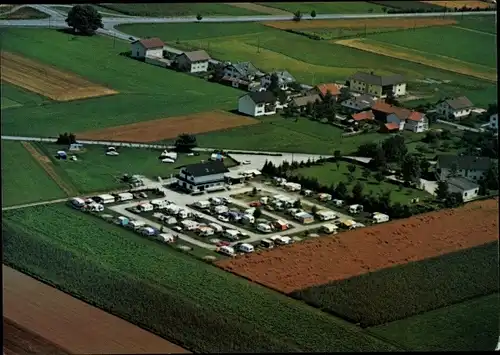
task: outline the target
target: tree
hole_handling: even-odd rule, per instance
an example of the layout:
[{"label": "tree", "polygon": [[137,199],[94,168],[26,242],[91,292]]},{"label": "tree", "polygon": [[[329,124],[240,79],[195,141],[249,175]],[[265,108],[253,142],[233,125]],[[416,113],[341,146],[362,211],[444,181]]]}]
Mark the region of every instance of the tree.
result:
[{"label": "tree", "polygon": [[175,146],[178,151],[190,151],[197,146],[196,136],[184,133],[178,136],[175,142]]},{"label": "tree", "polygon": [[392,90],[388,92],[385,101],[386,103],[392,105],[396,106],[400,106],[400,104],[397,100],[394,92]]},{"label": "tree", "polygon": [[298,22],[299,21],[301,20],[303,15],[302,14],[300,11],[296,11],[294,14],[293,20]]},{"label": "tree", "polygon": [[69,27],[73,28],[75,33],[79,33],[85,35],[94,35],[98,28],[103,28],[102,17],[99,13],[93,6],[89,5],[74,5],[68,13],[66,20],[65,20]]},{"label": "tree", "polygon": [[435,194],[438,200],[444,200],[448,197],[449,193],[449,187],[448,183],[444,180],[437,182],[437,187],[435,191]]},{"label": "tree", "polygon": [[379,171],[383,171],[386,170],[387,166],[387,159],[386,159],[384,150],[379,146],[377,146],[374,152],[374,157],[370,160],[369,165],[371,168]]},{"label": "tree", "polygon": [[450,170],[449,177],[456,177],[458,174],[458,164],[456,163],[452,163],[451,167],[450,165]]},{"label": "tree", "polygon": [[72,133],[66,133],[62,134],[59,134],[59,136],[55,144],[68,145],[76,143],[76,136]]},{"label": "tree", "polygon": [[378,172],[374,175],[375,180],[380,183],[381,182],[385,179],[384,173],[383,175],[380,171]]},{"label": "tree", "polygon": [[314,19],[316,16],[317,15],[315,10],[312,10],[310,15],[312,16],[310,17]]},{"label": "tree", "polygon": [[212,80],[215,81],[220,81],[224,76],[224,69],[225,65],[224,64],[219,62],[215,66],[213,75]]},{"label": "tree", "polygon": [[318,211],[318,207],[315,205],[313,205],[311,209],[312,214],[315,215],[316,215]]},{"label": "tree", "polygon": [[371,175],[369,170],[367,169],[363,169],[362,174],[362,175],[365,180],[369,180],[368,179],[370,176]]},{"label": "tree", "polygon": [[314,103],[309,101],[310,102],[307,102],[305,109],[305,113],[307,116],[311,116],[313,113],[314,107]]},{"label": "tree", "polygon": [[349,164],[348,166],[348,170],[352,178],[353,173],[356,171],[356,166],[352,164]]},{"label": "tree", "polygon": [[408,183],[414,183],[419,180],[420,176],[421,176],[420,161],[417,156],[411,154],[407,154],[404,158],[401,166],[402,170],[403,180]]},{"label": "tree", "polygon": [[277,74],[276,73],[272,73],[270,77],[270,83],[267,89],[267,90],[272,92],[275,93],[279,90],[280,90],[279,83],[279,78]]},{"label": "tree", "polygon": [[407,146],[406,148],[404,137],[399,135],[397,135],[387,139],[382,142],[382,147],[384,151],[386,158],[388,162],[401,161],[403,157],[407,154]]},{"label": "tree", "polygon": [[334,153],[334,158],[336,162],[340,160],[341,156],[341,151],[339,150],[335,150]]},{"label": "tree", "polygon": [[294,201],[293,207],[296,208],[302,208],[302,203],[300,199],[296,199],[298,200]]},{"label": "tree", "polygon": [[429,169],[431,166],[430,162],[427,159],[423,158],[425,159],[421,159],[420,164],[420,169],[422,174],[427,174],[429,171]]},{"label": "tree", "polygon": [[383,7],[382,10],[384,13],[387,13],[387,9],[388,11],[387,7]]},{"label": "tree", "polygon": [[341,102],[348,100],[351,98],[352,98],[352,93],[351,95],[350,91],[348,87],[342,87],[340,90],[339,96],[338,97],[338,101]]},{"label": "tree", "polygon": [[485,189],[494,190],[498,190],[499,188],[498,164],[498,163],[494,161],[493,160],[492,164],[486,172],[484,177],[481,182],[483,186],[484,185]]},{"label": "tree", "polygon": [[203,18],[201,14],[199,12],[196,17],[197,21],[201,21]]},{"label": "tree", "polygon": [[348,191],[346,186],[344,182],[340,181],[335,189],[335,195],[340,199],[345,199],[347,196]]},{"label": "tree", "polygon": [[457,192],[453,192],[449,194],[448,195],[444,202],[445,207],[450,208],[458,207],[464,203],[462,194]]},{"label": "tree", "polygon": [[362,183],[360,182],[358,182],[353,186],[352,193],[353,200],[357,201],[361,201],[363,197],[363,193],[364,187]]},{"label": "tree", "polygon": [[258,219],[259,218],[261,217],[262,213],[261,209],[258,207],[256,207],[253,213],[254,218]]}]

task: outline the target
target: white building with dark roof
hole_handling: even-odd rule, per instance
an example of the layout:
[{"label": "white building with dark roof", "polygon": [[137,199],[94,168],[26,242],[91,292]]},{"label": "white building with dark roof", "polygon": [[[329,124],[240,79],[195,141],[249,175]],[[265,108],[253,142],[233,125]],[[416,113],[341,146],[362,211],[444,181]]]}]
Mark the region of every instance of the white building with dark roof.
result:
[{"label": "white building with dark roof", "polygon": [[186,190],[190,192],[200,192],[213,190],[225,187],[225,173],[229,172],[223,162],[219,161],[210,161],[210,162],[187,165],[181,168],[178,175],[176,176],[178,185]]},{"label": "white building with dark roof", "polygon": [[247,94],[240,97],[238,103],[238,112],[254,117],[276,114],[277,98],[273,93],[266,91],[260,92],[252,92]]},{"label": "white building with dark roof", "polygon": [[438,157],[435,169],[438,180],[448,180],[455,172],[456,177],[462,177],[473,181],[477,181],[483,178],[492,164],[492,159],[486,157],[468,156],[444,155],[437,156]]},{"label": "white building with dark roof", "polygon": [[278,85],[281,90],[286,90],[288,89],[288,85],[294,82],[296,82],[296,80],[288,71],[284,70],[282,71],[274,71],[263,76],[260,81],[261,87],[265,88],[267,89],[271,83],[271,78],[274,73],[277,77],[278,81]]},{"label": "white building with dark roof", "polygon": [[180,70],[192,73],[205,72],[208,70],[209,62],[211,58],[204,50],[197,50],[199,51],[185,52],[177,56],[175,60],[177,66]]},{"label": "white building with dark roof", "polygon": [[131,43],[131,54],[132,58],[141,59],[148,57],[163,58],[163,51],[165,44],[161,39],[157,38],[146,38],[148,39],[143,39],[135,41]]},{"label": "white building with dark roof", "polygon": [[448,191],[451,193],[460,193],[462,197],[464,202],[470,201],[478,196],[479,190],[479,185],[474,182],[462,177],[454,177],[447,180],[448,186]]},{"label": "white building with dark roof", "polygon": [[393,92],[395,97],[406,95],[406,83],[404,77],[398,74],[392,75],[380,76],[373,73],[358,72],[349,78],[349,89],[354,92],[362,93],[382,98],[386,97],[391,92]]},{"label": "white building with dark roof", "polygon": [[473,104],[466,96],[462,96],[457,98],[443,100],[438,103],[435,108],[436,112],[443,115],[447,118],[454,118],[456,119],[468,116],[472,112]]}]

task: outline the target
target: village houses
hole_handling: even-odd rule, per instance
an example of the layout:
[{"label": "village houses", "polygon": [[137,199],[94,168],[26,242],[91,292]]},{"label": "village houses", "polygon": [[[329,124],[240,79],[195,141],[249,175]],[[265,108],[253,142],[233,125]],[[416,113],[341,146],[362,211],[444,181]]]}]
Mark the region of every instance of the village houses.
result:
[{"label": "village houses", "polygon": [[236,78],[248,82],[258,81],[259,78],[265,75],[265,74],[255,67],[251,62],[246,62],[234,63],[236,64],[228,63],[224,66],[224,77]]},{"label": "village houses", "polygon": [[446,180],[450,177],[462,177],[473,181],[477,181],[485,177],[486,172],[492,166],[492,160],[486,157],[468,156],[446,155],[440,155],[438,157],[435,169],[438,180]]},{"label": "village houses", "polygon": [[209,63],[210,57],[204,50],[196,50],[198,51],[186,52],[181,54],[176,57],[175,61],[179,70],[188,72],[193,73],[207,72]]},{"label": "village houses", "polygon": [[251,92],[240,97],[238,101],[238,112],[255,117],[267,115],[271,115],[276,114],[277,99],[273,93],[268,91],[264,91],[260,92]]},{"label": "village houses", "polygon": [[457,119],[465,117],[469,115],[472,111],[473,107],[473,103],[465,96],[461,96],[461,97],[443,100],[438,103],[435,108],[436,112],[448,118],[452,118]]},{"label": "village houses", "polygon": [[271,83],[271,77],[274,73],[277,77],[278,81],[278,87],[282,90],[287,90],[289,85],[297,80],[287,71],[285,70],[282,71],[274,71],[265,75],[261,77],[260,81],[261,87],[267,89]]},{"label": "village houses", "polygon": [[417,133],[426,132],[429,129],[428,120],[425,115],[422,113],[391,105],[384,102],[376,102],[372,107],[372,111],[376,119],[384,124],[386,130],[390,132],[395,131],[408,130]]},{"label": "village houses", "polygon": [[365,94],[357,96],[354,96],[349,99],[342,102],[341,105],[346,108],[359,112],[363,111],[370,108],[378,101],[375,97]]},{"label": "village houses", "polygon": [[462,177],[453,177],[447,179],[448,187],[448,192],[453,193],[459,193],[462,197],[463,201],[466,202],[471,200],[477,197],[479,192],[479,185],[474,182]]},{"label": "village houses", "polygon": [[406,93],[406,83],[402,75],[379,76],[372,73],[369,74],[364,72],[358,72],[349,78],[349,88],[351,91],[360,93],[367,94],[381,98],[385,98],[391,91],[395,97],[404,96]]},{"label": "village houses", "polygon": [[132,42],[131,45],[131,54],[132,58],[141,59],[145,59],[146,57],[163,58],[163,53],[164,47],[165,45],[163,41],[158,38],[147,38],[149,39],[144,39]]},{"label": "village houses", "polygon": [[324,83],[322,84],[316,85],[311,91],[312,94],[317,94],[321,96],[321,98],[324,98],[327,94],[329,91],[330,93],[334,99],[336,101],[342,87],[341,85],[334,83]]}]

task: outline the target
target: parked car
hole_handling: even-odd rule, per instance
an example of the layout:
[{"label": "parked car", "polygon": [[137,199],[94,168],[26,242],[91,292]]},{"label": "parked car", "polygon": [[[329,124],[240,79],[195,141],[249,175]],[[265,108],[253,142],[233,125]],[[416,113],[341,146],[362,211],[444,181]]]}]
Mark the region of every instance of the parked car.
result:
[{"label": "parked car", "polygon": [[248,165],[251,164],[251,161],[247,160],[246,160],[242,161],[243,166],[244,165]]},{"label": "parked car", "polygon": [[262,205],[260,201],[253,201],[249,203],[249,206],[252,207],[260,207]]},{"label": "parked car", "polygon": [[228,217],[223,215],[220,215],[216,218],[219,220],[223,222],[229,222],[229,218]]},{"label": "parked car", "polygon": [[179,226],[174,226],[172,229],[178,232],[182,232],[182,228]]}]

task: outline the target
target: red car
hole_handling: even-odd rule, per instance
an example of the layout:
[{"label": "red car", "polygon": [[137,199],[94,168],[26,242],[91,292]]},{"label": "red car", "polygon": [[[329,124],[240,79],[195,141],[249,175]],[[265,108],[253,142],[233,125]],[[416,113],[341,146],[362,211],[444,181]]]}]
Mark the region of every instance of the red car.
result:
[{"label": "red car", "polygon": [[219,242],[215,245],[219,247],[224,246],[229,246],[230,244],[230,242],[226,241],[221,241]]},{"label": "red car", "polygon": [[248,204],[250,205],[248,206],[253,207],[259,207],[261,206],[261,202],[258,201],[254,201]]}]

